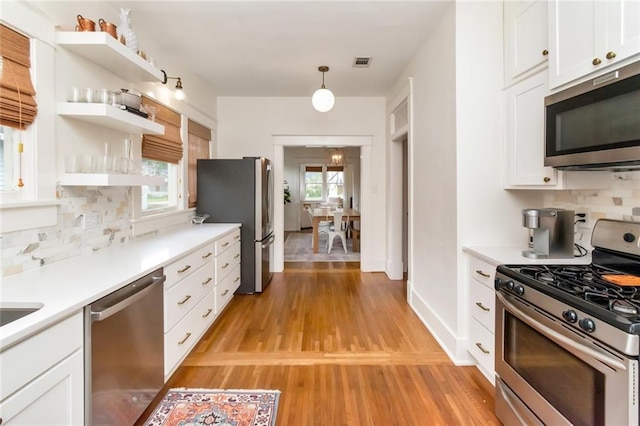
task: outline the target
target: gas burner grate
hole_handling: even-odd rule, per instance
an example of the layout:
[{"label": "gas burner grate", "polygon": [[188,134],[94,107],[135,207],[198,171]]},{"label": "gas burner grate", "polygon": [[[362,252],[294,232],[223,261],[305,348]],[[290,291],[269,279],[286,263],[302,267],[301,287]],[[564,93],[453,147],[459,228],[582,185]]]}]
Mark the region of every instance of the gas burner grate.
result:
[{"label": "gas burner grate", "polygon": [[566,293],[622,315],[636,317],[640,312],[640,287],[630,286],[621,286],[602,279],[602,275],[622,275],[618,272],[596,265],[567,266],[563,265],[530,265],[517,268],[518,272],[532,278],[537,281],[556,288]]}]

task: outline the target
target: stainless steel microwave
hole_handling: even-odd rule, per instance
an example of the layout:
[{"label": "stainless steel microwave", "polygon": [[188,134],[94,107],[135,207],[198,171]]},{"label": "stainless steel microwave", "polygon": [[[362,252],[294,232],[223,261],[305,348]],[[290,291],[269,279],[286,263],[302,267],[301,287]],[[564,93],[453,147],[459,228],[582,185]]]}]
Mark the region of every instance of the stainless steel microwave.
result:
[{"label": "stainless steel microwave", "polygon": [[640,60],[629,65],[546,97],[545,102],[545,165],[561,169],[614,170],[640,170]]}]

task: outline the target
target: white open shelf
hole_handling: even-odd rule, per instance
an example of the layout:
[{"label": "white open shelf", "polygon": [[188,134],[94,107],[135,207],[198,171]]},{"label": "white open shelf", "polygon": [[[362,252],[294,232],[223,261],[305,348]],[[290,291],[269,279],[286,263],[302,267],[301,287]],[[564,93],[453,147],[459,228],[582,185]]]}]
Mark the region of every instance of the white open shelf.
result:
[{"label": "white open shelf", "polygon": [[163,81],[163,75],[161,71],[104,31],[96,31],[94,32],[56,32],[56,43],[68,50],[112,71],[117,75],[129,81]]},{"label": "white open shelf", "polygon": [[62,102],[57,105],[57,115],[65,116],[133,134],[147,133],[152,134],[163,134],[165,129],[163,125],[108,104],[94,103],[88,103]]},{"label": "white open shelf", "polygon": [[65,173],[60,176],[59,184],[63,186],[132,186],[155,185],[160,185],[164,183],[165,178],[161,176],[149,176],[137,175],[115,174],[85,173]]}]

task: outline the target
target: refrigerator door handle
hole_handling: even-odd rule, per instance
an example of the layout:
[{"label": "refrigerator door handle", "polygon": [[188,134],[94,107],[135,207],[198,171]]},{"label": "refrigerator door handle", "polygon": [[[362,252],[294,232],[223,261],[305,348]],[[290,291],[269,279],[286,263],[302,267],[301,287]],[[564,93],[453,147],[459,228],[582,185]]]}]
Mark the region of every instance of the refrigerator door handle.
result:
[{"label": "refrigerator door handle", "polygon": [[262,248],[266,248],[270,245],[274,243],[275,239],[275,237],[276,236],[272,235],[271,236],[262,242]]}]

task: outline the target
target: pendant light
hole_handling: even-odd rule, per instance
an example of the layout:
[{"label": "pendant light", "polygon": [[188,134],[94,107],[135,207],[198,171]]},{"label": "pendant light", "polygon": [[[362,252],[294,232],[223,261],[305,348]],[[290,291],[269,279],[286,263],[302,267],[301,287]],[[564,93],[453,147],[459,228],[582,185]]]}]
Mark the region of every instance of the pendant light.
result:
[{"label": "pendant light", "polygon": [[322,85],[320,89],[316,90],[312,97],[312,104],[315,109],[320,112],[326,112],[330,111],[333,107],[335,102],[335,98],[332,92],[328,89],[326,89],[324,82],[324,73],[329,71],[329,66],[321,66],[317,69],[322,73]]}]

